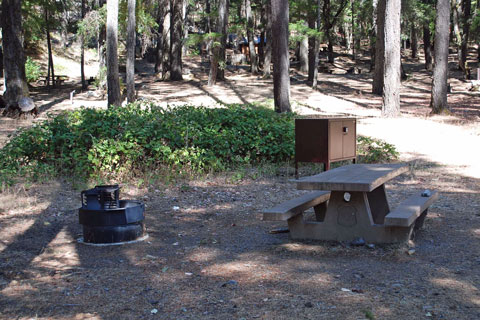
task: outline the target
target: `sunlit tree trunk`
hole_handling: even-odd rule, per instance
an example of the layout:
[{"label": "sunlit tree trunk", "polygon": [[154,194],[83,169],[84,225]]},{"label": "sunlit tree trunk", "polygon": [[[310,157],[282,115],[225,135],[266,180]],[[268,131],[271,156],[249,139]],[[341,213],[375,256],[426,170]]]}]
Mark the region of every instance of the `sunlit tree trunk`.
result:
[{"label": "sunlit tree trunk", "polygon": [[5,77],[5,84],[6,90],[3,97],[7,106],[7,109],[17,105],[19,99],[29,95],[28,85],[26,81],[25,66],[25,59],[22,36],[22,21],[21,0],[2,0],[2,14],[1,18],[2,31],[3,57]]},{"label": "sunlit tree trunk", "polygon": [[449,26],[450,16],[450,5],[449,0],[437,0],[436,11],[435,42],[435,61],[433,73],[432,90],[430,106],[432,109],[432,113],[440,113],[448,111],[447,97],[448,65]]},{"label": "sunlit tree trunk", "polygon": [[120,106],[122,101],[120,89],[118,65],[118,52],[117,48],[118,44],[118,0],[108,0],[107,5],[107,22],[106,31],[107,53],[107,86],[108,104],[109,106],[113,105]]},{"label": "sunlit tree trunk", "polygon": [[288,26],[289,22],[289,5],[288,0],[271,0],[272,14],[272,33],[273,65],[274,103],[276,112],[291,112],[291,108],[289,99],[290,97],[289,60],[288,41],[289,34],[289,30]]},{"label": "sunlit tree trunk", "polygon": [[127,29],[127,50],[126,73],[126,78],[127,100],[130,103],[135,101],[135,50],[136,42],[135,31],[136,27],[135,14],[135,10],[136,0],[128,0],[127,10],[128,14]]},{"label": "sunlit tree trunk", "polygon": [[[384,70],[383,95],[382,116],[389,117],[397,117],[400,113],[400,92],[401,78],[400,33],[401,11],[401,0],[386,0],[385,14],[384,37],[385,48],[384,53]],[[380,0],[381,2],[385,0]]]},{"label": "sunlit tree trunk", "polygon": [[308,37],[304,37],[300,42],[299,53],[300,67],[300,71],[304,72],[308,72]]}]

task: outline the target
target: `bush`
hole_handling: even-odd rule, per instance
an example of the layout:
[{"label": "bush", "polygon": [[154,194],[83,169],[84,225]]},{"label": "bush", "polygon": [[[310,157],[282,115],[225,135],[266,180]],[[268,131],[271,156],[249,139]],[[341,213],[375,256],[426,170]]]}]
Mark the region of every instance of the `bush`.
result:
[{"label": "bush", "polygon": [[391,162],[397,160],[399,156],[399,152],[396,150],[395,146],[386,142],[382,140],[364,136],[357,136],[357,154],[358,162],[365,163],[378,163]]},{"label": "bush", "polygon": [[38,80],[41,74],[41,69],[39,64],[29,57],[28,56],[25,65],[25,69],[27,81],[28,83],[33,82]]},{"label": "bush", "polygon": [[263,162],[278,162],[292,159],[294,154],[294,123],[292,114],[278,114],[266,108],[247,106],[231,106],[227,108],[211,109],[203,107],[184,106],[171,109],[164,109],[151,105],[141,108],[140,104],[131,104],[125,107],[112,107],[105,110],[83,108],[76,111],[63,113],[27,129],[20,130],[0,152],[0,168],[1,180],[13,181],[16,176],[27,176],[35,179],[41,176],[65,175],[85,178],[97,176],[130,175],[141,172],[151,172],[165,167],[178,173],[200,173],[208,171],[218,171],[244,164],[253,164]]},{"label": "bush", "polygon": [[[249,105],[238,105],[214,109],[203,107],[185,106],[164,109],[153,105],[142,106],[136,103],[121,107],[111,107],[107,109],[82,108],[78,110],[57,115],[26,129],[20,129],[4,148],[0,150],[0,182],[12,182],[20,176],[36,179],[43,177],[68,176],[84,179],[99,177],[116,178],[138,174],[166,172],[170,175],[200,173],[237,168],[244,165],[271,164],[294,160],[294,114],[278,114],[268,108]],[[358,141],[358,160],[365,163],[393,161],[399,156],[393,145],[380,140],[359,136]]]}]

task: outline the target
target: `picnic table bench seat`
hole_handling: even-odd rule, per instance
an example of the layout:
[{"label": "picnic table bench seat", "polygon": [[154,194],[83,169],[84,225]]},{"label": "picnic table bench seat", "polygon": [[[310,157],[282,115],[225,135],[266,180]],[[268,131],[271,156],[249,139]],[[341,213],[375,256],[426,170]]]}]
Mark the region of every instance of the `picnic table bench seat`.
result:
[{"label": "picnic table bench seat", "polygon": [[385,216],[385,226],[394,227],[409,227],[415,222],[415,229],[421,228],[429,207],[438,197],[438,192],[435,191],[430,194],[430,196],[414,195],[408,198],[401,203],[397,208],[393,210]]},{"label": "picnic table bench seat", "polygon": [[272,221],[285,221],[290,219],[302,213],[306,210],[310,208],[315,207],[322,204],[327,202],[330,197],[330,191],[315,191],[287,201],[276,206],[270,209],[262,210],[263,216],[263,220]]}]

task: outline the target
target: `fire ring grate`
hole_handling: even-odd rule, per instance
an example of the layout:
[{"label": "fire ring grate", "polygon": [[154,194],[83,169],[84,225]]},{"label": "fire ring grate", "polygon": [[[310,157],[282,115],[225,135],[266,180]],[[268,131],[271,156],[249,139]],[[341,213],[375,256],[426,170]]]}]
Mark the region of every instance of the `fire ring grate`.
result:
[{"label": "fire ring grate", "polygon": [[142,202],[134,200],[119,200],[119,185],[102,185],[88,190],[82,191],[81,195],[82,199],[82,206],[79,210],[79,222],[83,227],[83,238],[82,242],[87,244],[106,244],[129,243],[133,241],[139,241],[146,236],[146,231],[144,221],[145,206]]}]

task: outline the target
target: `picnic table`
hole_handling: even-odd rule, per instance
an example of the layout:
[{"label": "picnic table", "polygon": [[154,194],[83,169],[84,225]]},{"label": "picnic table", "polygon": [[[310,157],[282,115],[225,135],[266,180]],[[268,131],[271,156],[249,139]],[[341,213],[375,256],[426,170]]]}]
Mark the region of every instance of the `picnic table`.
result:
[{"label": "picnic table", "polygon": [[[54,84],[56,85],[60,85],[66,81],[68,80],[68,76],[64,75],[55,75],[54,78]],[[47,76],[45,75],[43,76],[42,76],[40,81],[45,85],[48,83],[49,78],[51,78],[51,76]]]},{"label": "picnic table", "polygon": [[[353,164],[337,168],[315,175],[294,180],[298,189],[316,191],[288,201],[273,208],[263,211],[263,220],[288,220],[291,239],[333,240],[338,241],[352,241],[358,238],[363,238],[368,243],[392,243],[406,241],[410,239],[414,230],[418,229],[422,226],[429,207],[438,196],[437,192],[427,192],[409,197],[393,210],[390,209],[385,188],[385,183],[408,170],[407,164]],[[304,220],[304,211],[313,207],[315,212],[315,221]]]}]

